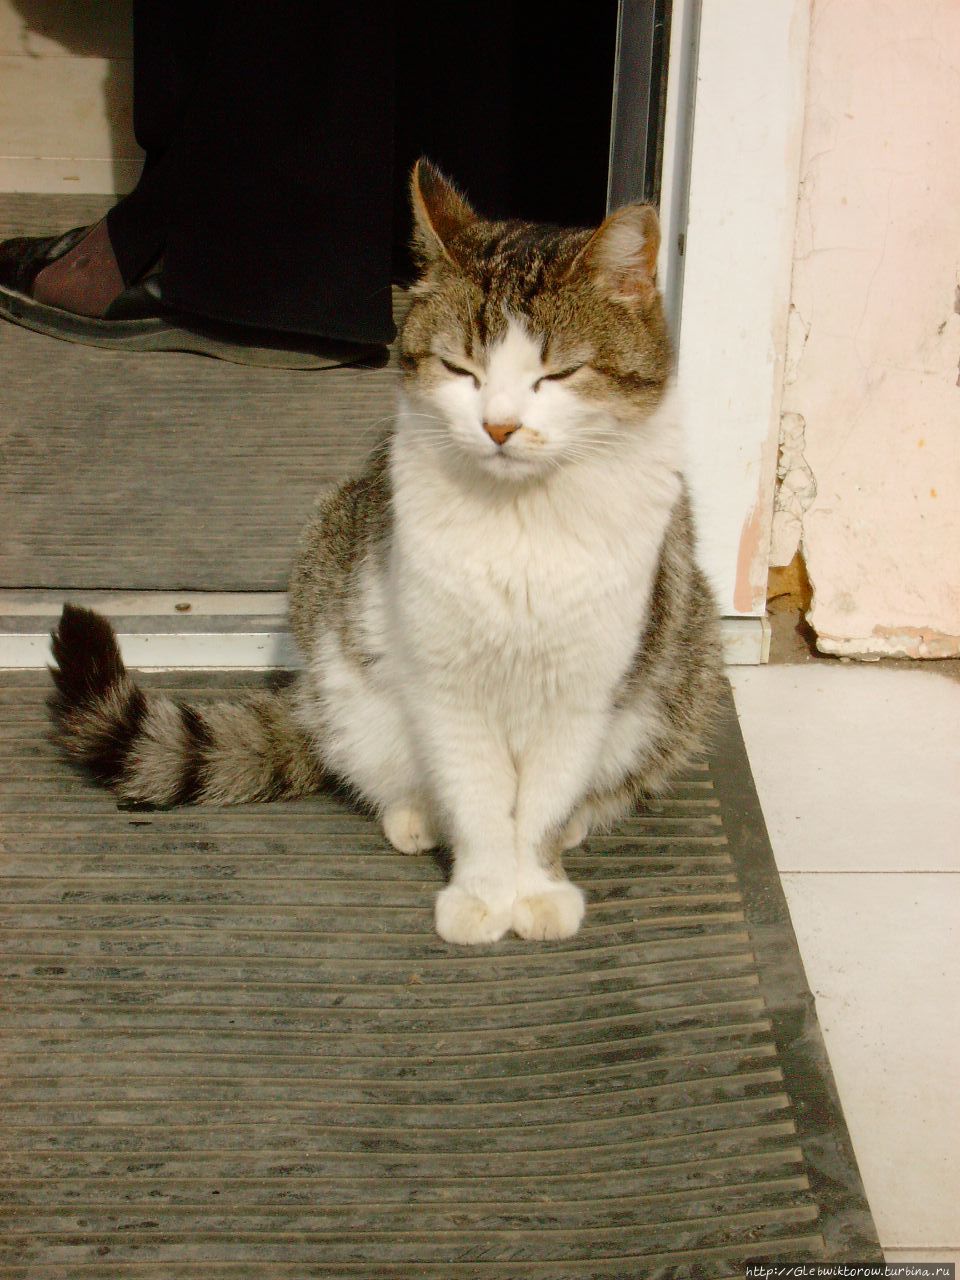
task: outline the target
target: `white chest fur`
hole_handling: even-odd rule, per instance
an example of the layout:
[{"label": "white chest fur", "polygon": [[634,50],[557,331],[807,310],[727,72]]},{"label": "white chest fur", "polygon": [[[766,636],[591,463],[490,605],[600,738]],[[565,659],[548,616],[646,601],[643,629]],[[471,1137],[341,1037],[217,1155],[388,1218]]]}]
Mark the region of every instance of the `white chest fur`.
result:
[{"label": "white chest fur", "polygon": [[416,417],[401,410],[392,463],[394,494],[394,539],[387,592],[390,627],[411,677],[453,697],[507,710],[519,702],[559,700],[593,706],[604,703],[634,653],[645,619],[666,525],[679,492],[676,416],[669,399],[659,411],[607,453],[559,469],[538,482],[516,487],[479,476],[473,483],[418,436]]}]

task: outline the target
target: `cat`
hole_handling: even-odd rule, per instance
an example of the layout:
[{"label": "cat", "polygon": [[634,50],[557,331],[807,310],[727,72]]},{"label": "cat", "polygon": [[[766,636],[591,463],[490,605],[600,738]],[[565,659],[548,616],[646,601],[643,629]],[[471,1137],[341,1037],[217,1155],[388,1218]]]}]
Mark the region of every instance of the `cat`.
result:
[{"label": "cat", "polygon": [[378,814],[388,841],[402,853],[418,853],[446,841],[453,849],[453,873],[435,901],[435,929],[451,944],[494,943],[510,930],[528,940],[573,936],[584,916],[584,895],[564,874],[561,854],[665,786],[704,741],[722,681],[716,609],[695,557],[690,503],[681,471],[681,423],[670,376],[670,351],[654,273],[660,234],[653,208],[625,205],[592,231],[484,220],[434,166],[420,159],[410,181],[420,274],[399,341],[402,382],[395,425],[359,477],[322,496],[303,536],[290,585],[290,619],[306,667],[288,690],[195,708],[138,688],[125,671],[110,623],[90,611],[67,605],[53,636],[53,716],[62,748],[127,800],[157,804],[228,803],[308,795],[335,776]]}]

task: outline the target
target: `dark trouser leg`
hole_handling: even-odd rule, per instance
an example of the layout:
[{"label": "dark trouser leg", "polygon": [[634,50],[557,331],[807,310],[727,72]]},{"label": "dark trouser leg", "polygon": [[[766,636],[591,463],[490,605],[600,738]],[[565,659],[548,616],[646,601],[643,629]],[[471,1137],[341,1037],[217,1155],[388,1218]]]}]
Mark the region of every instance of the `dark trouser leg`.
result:
[{"label": "dark trouser leg", "polygon": [[397,17],[394,4],[360,0],[344,6],[326,2],[199,3],[195,0],[135,0],[135,125],[148,159],[139,187],[112,211],[108,223],[125,281],[133,280],[164,250],[164,298],[191,313],[263,327],[364,342],[389,341],[391,253],[394,273],[409,276],[406,180],[413,160],[423,151],[451,173],[485,214],[594,225],[603,217],[616,12],[616,0],[598,0],[586,7],[576,40],[553,22],[547,0],[407,0]]},{"label": "dark trouser leg", "polygon": [[166,243],[172,212],[178,196],[175,143],[202,76],[219,7],[217,3],[198,3],[194,0],[135,0],[133,11],[134,67],[134,127],[136,138],[145,153],[145,165],[137,186],[107,214],[107,224],[117,261],[126,284],[133,283],[158,259]]},{"label": "dark trouser leg", "polygon": [[380,343],[391,339],[390,290],[392,225],[394,4],[356,0],[348,6],[286,0],[282,3],[169,4],[138,0],[135,6],[135,116],[138,137],[149,155],[140,184],[111,214],[108,224],[125,279],[133,279],[162,251],[164,301],[187,312],[237,323],[358,342]]}]

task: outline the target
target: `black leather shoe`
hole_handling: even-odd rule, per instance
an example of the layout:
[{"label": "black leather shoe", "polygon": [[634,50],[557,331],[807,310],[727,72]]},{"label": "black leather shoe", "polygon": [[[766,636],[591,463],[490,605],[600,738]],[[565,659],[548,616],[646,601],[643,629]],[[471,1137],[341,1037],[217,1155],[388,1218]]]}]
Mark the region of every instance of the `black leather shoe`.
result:
[{"label": "black leather shoe", "polygon": [[19,237],[0,243],[0,286],[6,291],[12,291],[28,296],[32,293],[34,281],[41,270],[67,253],[84,238],[91,228],[85,226],[75,228],[61,235],[35,238]]},{"label": "black leather shoe", "polygon": [[30,295],[38,272],[72,249],[91,228],[79,227],[59,236],[14,238],[0,243],[0,316],[21,326],[58,339],[105,348],[134,352],[183,351],[206,355],[233,363],[253,366],[308,370],[359,364],[377,367],[386,363],[387,352],[385,347],[336,341],[209,320],[174,310],[163,303],[161,277],[155,274],[124,290],[112,303],[102,318],[89,317],[38,302]]}]

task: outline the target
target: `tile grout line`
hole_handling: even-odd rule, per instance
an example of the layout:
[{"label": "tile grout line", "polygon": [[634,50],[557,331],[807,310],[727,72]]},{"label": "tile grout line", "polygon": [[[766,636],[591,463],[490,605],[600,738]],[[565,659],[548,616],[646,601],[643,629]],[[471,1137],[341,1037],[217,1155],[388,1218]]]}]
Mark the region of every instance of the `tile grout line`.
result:
[{"label": "tile grout line", "polygon": [[888,1251],[901,1253],[913,1251],[922,1252],[955,1252],[960,1253],[960,1244],[911,1244],[907,1245],[895,1244],[885,1244],[881,1241],[881,1247],[884,1251]]},{"label": "tile grout line", "polygon": [[860,875],[865,876],[926,875],[960,875],[960,867],[956,868],[910,869],[853,869],[819,870],[788,868],[777,868],[781,877],[786,875],[797,876],[827,876],[831,875],[842,876]]}]

